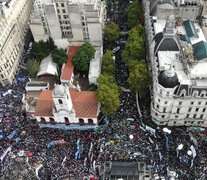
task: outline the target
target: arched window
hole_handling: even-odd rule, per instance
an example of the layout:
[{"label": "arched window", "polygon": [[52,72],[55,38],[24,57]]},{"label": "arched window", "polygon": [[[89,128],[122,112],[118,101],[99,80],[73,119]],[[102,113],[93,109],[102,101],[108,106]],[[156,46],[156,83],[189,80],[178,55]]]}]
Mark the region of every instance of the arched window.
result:
[{"label": "arched window", "polygon": [[93,119],[88,119],[88,124],[94,124]]},{"label": "arched window", "polygon": [[199,91],[195,90],[193,92],[193,97],[194,97],[198,96],[198,92]]},{"label": "arched window", "polygon": [[201,91],[200,96],[203,97],[206,95],[206,91]]},{"label": "arched window", "polygon": [[69,119],[70,118],[64,117],[65,123],[66,124],[70,124]]},{"label": "arched window", "polygon": [[79,120],[79,124],[82,125],[84,124],[84,121],[81,117]]},{"label": "arched window", "polygon": [[43,123],[46,123],[46,121],[44,117],[41,117],[41,121],[39,122]]},{"label": "arched window", "polygon": [[186,90],[184,89],[182,89],[180,95],[182,97],[184,97],[186,94]]},{"label": "arched window", "polygon": [[49,118],[51,124],[55,124],[56,123],[54,119],[55,118]]},{"label": "arched window", "polygon": [[60,99],[58,99],[59,104],[63,104],[63,101]]}]

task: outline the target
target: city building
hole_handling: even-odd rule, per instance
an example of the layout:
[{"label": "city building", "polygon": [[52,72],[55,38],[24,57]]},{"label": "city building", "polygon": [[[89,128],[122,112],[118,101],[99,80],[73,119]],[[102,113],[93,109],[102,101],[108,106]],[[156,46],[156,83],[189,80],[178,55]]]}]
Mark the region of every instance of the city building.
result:
[{"label": "city building", "polygon": [[11,83],[17,71],[24,51],[24,47],[25,37],[28,30],[28,23],[30,15],[31,10],[33,6],[33,0],[0,0],[0,82],[3,86],[4,85]]},{"label": "city building", "polygon": [[[205,10],[204,5],[204,1],[184,1],[169,1],[156,1],[157,5],[153,5],[153,2],[147,1],[143,2],[145,20],[147,53],[147,59],[152,76],[151,99],[151,110],[152,120],[159,125],[178,126],[207,126],[207,116],[206,112],[207,106],[207,75],[206,71],[207,65],[207,45],[206,38],[201,26],[201,19],[200,14],[203,14],[202,10]],[[176,11],[172,11],[171,14],[166,13],[166,17],[160,16],[158,7],[161,7],[165,8],[175,4],[177,2]],[[187,8],[195,8],[196,14],[191,16],[184,15],[188,10],[184,9]],[[153,8],[157,9],[155,14],[151,12]],[[156,12],[158,16],[151,16],[149,14],[156,15]],[[200,9],[196,10],[197,6]]]},{"label": "city building", "polygon": [[109,180],[134,180],[148,180],[152,179],[152,175],[150,169],[146,167],[146,163],[144,162],[135,162],[137,161],[131,162],[116,161],[113,161],[109,162],[105,162],[99,169],[99,173],[101,177],[102,180],[108,179]]},{"label": "city building", "polygon": [[80,46],[85,42],[89,42],[95,47],[102,47],[102,41],[103,37],[102,35],[105,22],[106,16],[105,2],[100,0],[35,0],[34,7],[30,19],[30,27],[35,41],[41,40],[46,41],[49,36],[52,37],[55,43],[58,47],[65,48],[69,46]]}]

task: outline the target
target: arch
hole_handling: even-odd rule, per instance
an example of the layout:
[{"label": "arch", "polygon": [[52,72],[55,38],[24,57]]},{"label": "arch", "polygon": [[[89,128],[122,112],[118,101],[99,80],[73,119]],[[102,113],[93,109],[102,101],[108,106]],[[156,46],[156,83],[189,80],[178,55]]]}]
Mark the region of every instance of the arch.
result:
[{"label": "arch", "polygon": [[79,119],[79,124],[82,125],[84,124],[84,119],[80,118]]},{"label": "arch", "polygon": [[53,117],[52,119],[51,116],[49,119],[51,124],[55,124],[56,123]]},{"label": "arch", "polygon": [[44,117],[39,118],[41,119],[40,122],[41,123],[46,123],[46,121]]},{"label": "arch", "polygon": [[182,97],[186,96],[186,90],[184,89],[182,89],[180,93],[181,98]]},{"label": "arch", "polygon": [[59,104],[63,104],[63,101],[60,99],[58,99]]},{"label": "arch", "polygon": [[202,90],[200,94],[201,98],[202,97],[206,96],[206,91]]},{"label": "arch", "polygon": [[88,124],[94,124],[93,119],[88,119]]},{"label": "arch", "polygon": [[70,124],[69,118],[68,117],[64,117],[65,123],[66,124]]},{"label": "arch", "polygon": [[194,97],[198,96],[199,92],[196,90],[194,90],[192,96],[193,94],[193,98]]}]

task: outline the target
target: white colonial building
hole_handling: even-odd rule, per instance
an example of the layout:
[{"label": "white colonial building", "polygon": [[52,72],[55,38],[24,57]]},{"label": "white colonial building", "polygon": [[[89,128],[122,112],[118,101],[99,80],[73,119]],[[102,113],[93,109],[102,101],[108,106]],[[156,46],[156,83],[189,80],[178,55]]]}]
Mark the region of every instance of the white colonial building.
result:
[{"label": "white colonial building", "polygon": [[[151,69],[153,85],[151,91],[151,110],[152,120],[159,125],[180,126],[207,126],[207,71],[206,73],[207,65],[207,42],[198,20],[196,20],[198,14],[189,17],[189,19],[181,13],[178,8],[179,13],[171,11],[175,16],[171,14],[167,18],[162,16],[159,17],[150,17],[150,11],[152,15],[152,4],[150,1],[143,2],[145,14],[146,39],[147,49],[147,59],[149,63],[149,69]],[[169,2],[173,5],[171,1],[160,1],[157,3],[158,7],[153,7],[156,8],[156,12],[159,16],[159,8],[170,7]],[[197,1],[197,5],[193,0],[190,5],[187,1],[181,1],[184,2],[180,4],[181,8],[192,6],[196,8],[200,7],[201,1]],[[186,13],[189,10],[183,9]],[[177,0],[173,2],[176,4]]]},{"label": "white colonial building", "polygon": [[11,83],[18,69],[18,66],[22,56],[24,50],[24,46],[25,36],[28,29],[28,22],[33,4],[33,0],[1,0],[0,3],[0,83],[4,85]]},{"label": "white colonial building", "polygon": [[85,42],[89,42],[95,47],[102,47],[102,41],[103,37],[102,35],[105,22],[106,16],[105,2],[100,0],[36,0],[34,4],[34,8],[30,20],[30,27],[35,41],[43,40],[46,41],[50,35],[58,47],[65,48],[69,46],[80,46]]},{"label": "white colonial building", "polygon": [[55,88],[52,90],[45,90],[41,91],[39,98],[38,98],[36,106],[34,115],[38,122],[43,123],[55,124],[78,125],[96,125],[98,124],[97,119],[99,112],[99,105],[96,99],[95,92],[91,91],[79,91],[67,88],[69,87],[67,86],[59,85],[55,85]]}]

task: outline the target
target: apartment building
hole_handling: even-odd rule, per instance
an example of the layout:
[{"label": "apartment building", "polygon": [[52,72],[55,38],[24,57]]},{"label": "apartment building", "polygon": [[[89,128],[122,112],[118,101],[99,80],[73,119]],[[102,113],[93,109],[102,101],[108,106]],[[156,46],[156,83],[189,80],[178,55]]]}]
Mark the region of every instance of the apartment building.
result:
[{"label": "apartment building", "polygon": [[30,27],[35,41],[43,40],[47,40],[50,35],[58,47],[65,48],[69,46],[80,46],[85,42],[89,42],[95,47],[102,47],[102,35],[106,17],[105,2],[100,0],[36,0],[34,4],[34,8],[31,15],[30,22]]},{"label": "apartment building", "polygon": [[22,57],[24,49],[24,43],[25,39],[24,39],[29,26],[28,27],[28,23],[33,4],[33,0],[0,0],[0,82],[3,86],[12,82],[17,71],[19,66],[19,63]]},{"label": "apartment building", "polygon": [[[151,111],[152,119],[157,125],[180,126],[207,126],[207,75],[206,71],[207,61],[207,43],[206,38],[201,26],[201,21],[202,17],[198,14],[187,17],[180,11],[182,10],[188,13],[184,7],[192,6],[196,10],[199,5],[199,9],[198,12],[205,13],[201,11],[206,9],[204,6],[206,2],[202,1],[183,1],[179,1],[181,8],[176,11],[171,11],[171,15],[167,13],[165,17],[159,15],[158,11],[152,15],[152,1],[147,1],[143,2],[145,14],[145,20],[147,52],[147,59],[152,76],[151,99]],[[172,7],[172,3],[179,2],[177,1],[166,1],[168,0],[157,3],[161,8]]]}]

